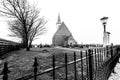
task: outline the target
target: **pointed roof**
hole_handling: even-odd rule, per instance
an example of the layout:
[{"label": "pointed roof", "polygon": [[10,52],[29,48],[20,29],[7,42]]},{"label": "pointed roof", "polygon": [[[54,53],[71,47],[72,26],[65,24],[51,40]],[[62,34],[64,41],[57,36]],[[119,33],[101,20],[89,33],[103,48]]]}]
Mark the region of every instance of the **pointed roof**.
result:
[{"label": "pointed roof", "polygon": [[58,14],[58,19],[56,24],[61,24],[61,21],[60,14]]},{"label": "pointed roof", "polygon": [[69,37],[68,38],[68,40],[71,40],[75,42],[76,44],[76,42],[73,37],[71,33],[67,27],[63,21],[54,35],[52,40],[53,44],[54,45],[58,46],[62,46],[66,44],[65,38]]},{"label": "pointed roof", "polygon": [[53,41],[53,45],[61,46],[65,44],[65,38],[68,37],[69,37],[68,40],[71,40],[75,42],[76,44],[76,42],[73,37],[71,33],[63,21],[61,24],[54,35],[52,41]]},{"label": "pointed roof", "polygon": [[71,35],[71,33],[63,21],[62,23],[57,31],[58,34],[61,34],[69,36]]}]

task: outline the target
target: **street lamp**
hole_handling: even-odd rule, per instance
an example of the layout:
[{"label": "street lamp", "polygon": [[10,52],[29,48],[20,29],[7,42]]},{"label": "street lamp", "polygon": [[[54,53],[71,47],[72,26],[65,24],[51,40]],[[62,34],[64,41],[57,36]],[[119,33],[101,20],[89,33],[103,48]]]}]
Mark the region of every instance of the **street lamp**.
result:
[{"label": "street lamp", "polygon": [[106,32],[106,26],[108,17],[104,17],[99,20],[101,20],[104,27],[104,32]]}]

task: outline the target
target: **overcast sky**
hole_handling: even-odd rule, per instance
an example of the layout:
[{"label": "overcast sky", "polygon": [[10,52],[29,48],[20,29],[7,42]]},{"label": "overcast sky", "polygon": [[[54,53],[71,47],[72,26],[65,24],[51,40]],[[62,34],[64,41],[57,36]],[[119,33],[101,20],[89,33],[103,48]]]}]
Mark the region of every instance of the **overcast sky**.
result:
[{"label": "overcast sky", "polygon": [[[66,26],[68,27],[76,41],[79,43],[103,43],[103,28],[102,24],[100,20],[103,16],[109,17],[107,24],[107,31],[111,33],[110,36],[110,42],[114,44],[119,44],[120,42],[120,36],[119,38],[120,30],[120,0],[27,0],[31,3],[37,5],[37,7],[41,9],[41,16],[45,16],[45,19],[49,21],[48,22],[46,25],[48,31],[47,32],[47,33],[39,37],[39,38],[32,43],[37,44],[44,43],[42,44],[49,43],[47,44],[52,43],[52,38],[57,29],[56,24],[58,13],[60,13],[61,20],[65,22]],[[7,28],[8,28],[8,26],[5,21],[1,18],[0,19],[0,37],[6,39],[17,41],[19,41],[14,38],[8,37],[8,35],[7,35],[9,32]]]}]

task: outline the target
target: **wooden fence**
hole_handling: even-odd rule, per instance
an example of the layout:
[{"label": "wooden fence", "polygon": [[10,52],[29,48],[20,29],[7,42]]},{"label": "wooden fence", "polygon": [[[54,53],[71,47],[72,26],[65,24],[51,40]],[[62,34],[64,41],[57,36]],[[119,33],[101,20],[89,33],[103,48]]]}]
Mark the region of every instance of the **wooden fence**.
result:
[{"label": "wooden fence", "polygon": [[14,45],[5,44],[1,44],[0,47],[0,56],[4,54],[12,51],[18,50],[22,47],[21,46],[20,44]]},{"label": "wooden fence", "polygon": [[[87,50],[83,52],[84,51],[80,51],[79,55],[80,53],[79,59],[76,59],[76,57],[78,57],[77,53],[74,52],[74,60],[69,62],[68,61],[68,57],[67,55],[69,54],[65,53],[64,59],[65,57],[64,62],[65,63],[61,66],[56,66],[56,57],[54,54],[52,57],[52,67],[39,73],[38,74],[38,70],[41,68],[38,69],[38,65],[40,65],[37,60],[38,60],[37,57],[35,57],[33,66],[34,72],[34,74],[29,74],[31,75],[24,76],[18,79],[15,80],[26,80],[34,78],[33,80],[39,80],[41,79],[37,77],[45,74],[46,74],[50,72],[52,72],[51,74],[52,78],[52,80],[56,80],[56,78],[57,78],[55,74],[56,74],[56,70],[60,69],[61,68],[65,68],[65,72],[64,70],[65,75],[64,80],[70,80],[68,73],[69,72],[68,67],[68,66],[73,65],[74,67],[74,80],[97,80],[97,75],[96,77],[97,71],[98,69],[99,71],[99,68],[104,66],[106,61],[111,60],[115,57],[113,56],[116,55],[118,53],[117,48],[119,47],[115,46],[111,45],[112,46],[109,46],[105,48],[101,47],[102,48],[96,48]],[[4,67],[2,71],[3,79],[4,80],[9,80],[8,77],[9,79],[8,75],[10,72],[7,65],[9,64],[6,61],[4,64]],[[78,73],[78,68],[77,70],[78,63],[80,63],[79,66],[80,64],[80,69],[81,73],[79,74]],[[47,80],[51,80],[51,79],[47,79]],[[79,79],[78,74],[80,77]],[[86,65],[86,69],[85,67]],[[57,80],[59,80],[58,78]]]}]

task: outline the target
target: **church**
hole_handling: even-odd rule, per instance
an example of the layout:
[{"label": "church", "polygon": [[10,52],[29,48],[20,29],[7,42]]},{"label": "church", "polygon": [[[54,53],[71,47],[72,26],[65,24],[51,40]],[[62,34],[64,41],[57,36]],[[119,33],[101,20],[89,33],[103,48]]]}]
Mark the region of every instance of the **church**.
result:
[{"label": "church", "polygon": [[54,35],[52,41],[53,46],[62,46],[73,45],[77,44],[77,43],[73,37],[72,34],[67,27],[64,22],[61,22],[60,14],[59,16],[58,14],[58,19],[56,24],[57,30]]}]

